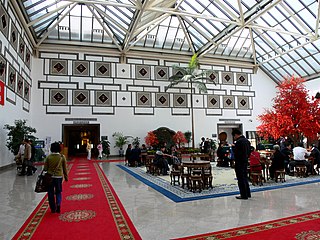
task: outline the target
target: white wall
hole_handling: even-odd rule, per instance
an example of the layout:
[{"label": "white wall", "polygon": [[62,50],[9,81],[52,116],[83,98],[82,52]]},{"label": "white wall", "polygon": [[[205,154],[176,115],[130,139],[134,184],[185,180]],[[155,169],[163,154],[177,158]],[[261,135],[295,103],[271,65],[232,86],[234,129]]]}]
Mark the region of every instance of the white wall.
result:
[{"label": "white wall", "polygon": [[[37,137],[44,139],[48,136],[52,137],[52,141],[62,141],[62,133],[61,124],[71,124],[65,121],[65,118],[88,118],[90,117],[97,118],[97,122],[93,122],[101,125],[100,132],[100,136],[108,136],[111,143],[111,155],[117,155],[117,149],[113,147],[115,143],[111,136],[115,132],[122,132],[126,135],[136,137],[140,137],[143,143],[147,132],[164,126],[176,131],[183,131],[181,132],[191,131],[191,120],[190,116],[171,116],[171,109],[165,108],[155,108],[155,115],[134,115],[132,107],[117,107],[114,115],[91,115],[91,108],[81,107],[72,107],[71,114],[54,114],[46,115],[43,103],[42,89],[33,88],[32,93],[33,99],[31,108],[32,114],[32,123],[37,129]],[[252,116],[237,116],[235,110],[223,110],[223,116],[206,116],[204,109],[194,109],[195,129],[195,142],[198,146],[201,136],[210,137],[214,134],[217,134],[217,123],[219,123],[219,119],[241,119],[239,123],[243,124],[243,131],[255,131],[258,124],[256,117],[263,112],[263,109],[271,106],[271,100],[275,95],[275,88],[276,84],[266,75],[261,71],[252,75],[252,86],[250,90],[255,92],[255,96],[253,99],[253,107]],[[33,66],[39,66],[33,69],[32,76],[33,80],[38,81],[43,81],[47,78],[42,74],[43,68],[42,69],[43,59],[34,59]]]}]

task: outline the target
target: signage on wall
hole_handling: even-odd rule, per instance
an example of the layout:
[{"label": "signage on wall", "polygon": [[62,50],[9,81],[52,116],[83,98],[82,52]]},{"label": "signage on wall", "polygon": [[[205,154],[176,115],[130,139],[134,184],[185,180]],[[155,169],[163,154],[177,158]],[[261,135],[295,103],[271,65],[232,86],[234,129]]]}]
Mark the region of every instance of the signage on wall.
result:
[{"label": "signage on wall", "polygon": [[5,87],[4,82],[0,81],[0,105],[4,105],[4,97]]}]

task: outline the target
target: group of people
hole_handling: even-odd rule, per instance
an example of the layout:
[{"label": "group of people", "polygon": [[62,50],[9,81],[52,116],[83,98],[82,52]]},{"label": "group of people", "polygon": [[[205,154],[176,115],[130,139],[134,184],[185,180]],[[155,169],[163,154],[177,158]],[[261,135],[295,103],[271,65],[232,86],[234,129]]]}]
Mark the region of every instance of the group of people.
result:
[{"label": "group of people", "polygon": [[25,175],[30,176],[34,174],[36,171],[37,169],[34,165],[33,167],[33,163],[35,160],[35,152],[36,150],[32,140],[28,139],[24,139],[21,144],[20,144],[18,153],[15,157],[16,163],[18,166],[21,166],[21,170],[19,174],[20,176],[24,176]]},{"label": "group of people", "polygon": [[145,159],[144,158],[146,157],[147,149],[145,144],[142,144],[141,149],[137,143],[134,147],[133,149],[132,144],[128,144],[128,146],[125,153],[125,160],[127,165],[128,163],[128,166],[133,167],[141,166]]}]

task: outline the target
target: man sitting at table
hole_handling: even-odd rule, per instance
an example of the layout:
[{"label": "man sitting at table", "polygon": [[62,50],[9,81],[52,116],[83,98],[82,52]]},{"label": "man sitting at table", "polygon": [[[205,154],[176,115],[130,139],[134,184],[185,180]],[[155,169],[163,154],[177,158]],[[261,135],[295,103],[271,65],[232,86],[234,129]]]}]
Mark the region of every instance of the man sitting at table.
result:
[{"label": "man sitting at table", "polygon": [[281,151],[281,153],[285,156],[284,165],[286,173],[286,174],[290,175],[289,164],[292,154],[291,144],[287,142],[286,141],[285,146]]},{"label": "man sitting at table", "polygon": [[303,143],[301,142],[299,142],[297,146],[293,148],[293,158],[294,160],[289,163],[289,166],[291,175],[293,175],[294,169],[295,166],[299,165],[303,165],[307,167],[306,177],[307,175],[308,177],[308,173],[311,173],[311,165],[305,158],[311,154],[303,147]]},{"label": "man sitting at table", "polygon": [[165,149],[165,146],[161,146],[160,150],[156,151],[155,157],[153,162],[155,166],[156,166],[160,169],[162,174],[164,175],[168,175],[169,167],[168,162],[165,157],[171,157],[173,156],[164,153]]},{"label": "man sitting at table", "polygon": [[[320,165],[320,152],[318,148],[317,149],[316,144],[312,144],[311,152],[310,156],[312,156],[314,158],[313,165],[317,165],[316,169],[319,169]],[[318,173],[319,175],[319,172]]]},{"label": "man sitting at table", "polygon": [[285,166],[285,156],[280,150],[280,146],[278,145],[274,145],[273,148],[275,151],[272,156],[271,158],[272,160],[271,166],[269,168],[270,178],[273,179],[274,179],[276,169],[277,170],[283,170]]}]

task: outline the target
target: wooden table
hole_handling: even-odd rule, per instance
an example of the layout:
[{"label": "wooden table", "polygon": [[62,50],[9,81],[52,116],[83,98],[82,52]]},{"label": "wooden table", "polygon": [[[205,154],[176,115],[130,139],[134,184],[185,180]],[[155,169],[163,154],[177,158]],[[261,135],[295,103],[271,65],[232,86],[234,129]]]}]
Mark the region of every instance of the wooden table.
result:
[{"label": "wooden table", "polygon": [[186,167],[187,169],[187,173],[189,178],[192,175],[195,170],[199,170],[202,178],[203,182],[205,181],[205,175],[204,173],[206,168],[210,168],[211,170],[211,166],[210,161],[200,160],[193,160],[189,161],[187,160],[183,160],[181,166],[182,167]]}]

